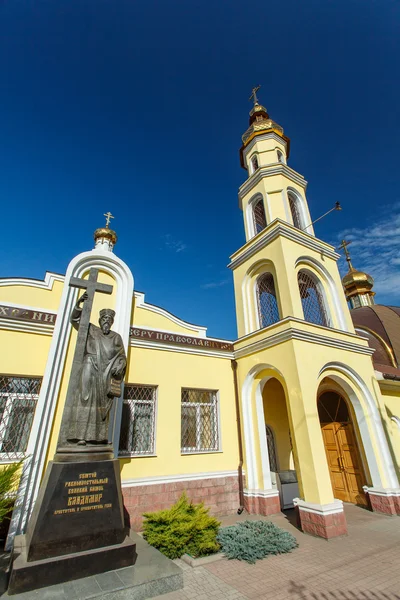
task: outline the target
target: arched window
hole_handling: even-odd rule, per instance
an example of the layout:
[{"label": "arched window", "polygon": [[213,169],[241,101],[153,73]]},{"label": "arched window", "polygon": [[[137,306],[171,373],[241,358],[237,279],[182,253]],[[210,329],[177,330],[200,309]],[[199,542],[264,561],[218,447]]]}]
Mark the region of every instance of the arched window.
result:
[{"label": "arched window", "polygon": [[274,436],[272,430],[270,426],[266,424],[266,433],[268,453],[269,458],[270,472],[278,472],[277,460],[275,443]]},{"label": "arched window", "polygon": [[326,326],[330,325],[328,313],[326,309],[323,295],[322,286],[318,279],[307,271],[301,270],[298,274],[298,282],[304,317],[306,321],[317,324]]},{"label": "arched window", "polygon": [[303,229],[303,222],[301,214],[300,203],[299,199],[292,193],[288,191],[288,197],[289,205],[292,217],[293,225],[300,230]]},{"label": "arched window", "polygon": [[277,150],[277,154],[278,160],[279,163],[283,163],[285,162],[284,159],[283,153],[279,150]]},{"label": "arched window", "polygon": [[264,273],[258,278],[257,285],[257,295],[258,309],[260,328],[268,326],[279,321],[280,319],[275,289],[274,279],[272,273]]},{"label": "arched window", "polygon": [[264,229],[267,225],[264,207],[264,203],[262,198],[256,200],[252,205],[252,215],[254,231],[254,235],[256,235]]},{"label": "arched window", "polygon": [[251,172],[254,173],[259,167],[258,159],[257,155],[253,155],[251,158]]}]

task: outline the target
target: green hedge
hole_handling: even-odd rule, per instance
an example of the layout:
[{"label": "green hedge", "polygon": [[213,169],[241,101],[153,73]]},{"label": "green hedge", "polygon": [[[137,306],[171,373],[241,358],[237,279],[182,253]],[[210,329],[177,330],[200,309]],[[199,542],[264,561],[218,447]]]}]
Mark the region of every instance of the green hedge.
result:
[{"label": "green hedge", "polygon": [[268,521],[251,521],[247,520],[225,528],[221,528],[218,534],[217,539],[221,546],[222,551],[230,559],[236,559],[245,561],[249,563],[255,563],[256,559],[261,559],[271,554],[275,555],[290,552],[299,545],[293,535]]},{"label": "green hedge", "polygon": [[144,513],[145,520],[143,524],[144,536],[148,543],[170,558],[180,558],[185,552],[195,557],[208,555],[219,551],[219,545],[216,539],[220,522],[209,515],[209,509],[205,508],[203,504],[193,504],[187,497],[184,492],[178,502],[169,509],[151,513]]}]

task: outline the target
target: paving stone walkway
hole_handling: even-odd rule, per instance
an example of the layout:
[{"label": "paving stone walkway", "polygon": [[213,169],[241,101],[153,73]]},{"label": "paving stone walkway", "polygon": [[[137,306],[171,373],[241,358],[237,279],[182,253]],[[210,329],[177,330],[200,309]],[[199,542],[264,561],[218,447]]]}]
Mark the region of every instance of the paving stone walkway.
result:
[{"label": "paving stone walkway", "polygon": [[[290,554],[269,557],[252,565],[239,561],[223,559],[194,569],[181,561],[176,561],[184,571],[185,587],[181,590],[160,596],[153,600],[247,600],[252,599],[291,600],[400,600],[400,518],[381,515],[347,504],[345,510],[349,532],[348,536],[327,541],[300,533],[283,514],[270,517],[273,522],[294,534],[299,542],[299,548]],[[231,517],[223,520],[223,525],[233,524],[238,518]]]}]

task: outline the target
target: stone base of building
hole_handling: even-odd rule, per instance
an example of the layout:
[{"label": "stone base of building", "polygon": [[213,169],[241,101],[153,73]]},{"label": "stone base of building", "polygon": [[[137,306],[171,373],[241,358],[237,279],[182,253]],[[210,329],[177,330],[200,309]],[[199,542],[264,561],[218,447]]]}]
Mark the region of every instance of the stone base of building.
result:
[{"label": "stone base of building", "polygon": [[392,516],[400,516],[400,489],[372,488],[364,487],[364,490],[368,498],[372,511]]},{"label": "stone base of building", "polygon": [[244,490],[244,506],[246,511],[250,514],[256,514],[266,516],[281,512],[279,493],[277,490]]},{"label": "stone base of building", "polygon": [[151,481],[126,481],[122,483],[122,490],[125,509],[126,524],[136,531],[141,531],[143,519],[142,515],[146,512],[152,512],[169,508],[178,500],[185,490],[189,499],[195,503],[204,502],[205,506],[210,508],[210,514],[217,516],[222,516],[236,513],[240,505],[238,476],[236,472],[227,472],[230,474],[208,474],[203,477],[196,475],[177,478],[160,479]]},{"label": "stone base of building", "polygon": [[309,503],[299,499],[294,499],[294,503],[299,526],[303,532],[314,536],[321,537],[328,540],[329,539],[347,534],[347,524],[343,509],[343,503],[339,500],[335,500],[332,504],[322,505]]}]

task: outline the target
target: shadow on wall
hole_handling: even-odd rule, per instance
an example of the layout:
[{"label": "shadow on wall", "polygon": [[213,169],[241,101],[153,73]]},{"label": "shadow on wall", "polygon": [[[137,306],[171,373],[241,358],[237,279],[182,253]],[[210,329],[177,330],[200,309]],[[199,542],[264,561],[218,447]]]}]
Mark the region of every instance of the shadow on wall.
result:
[{"label": "shadow on wall", "polygon": [[295,600],[400,600],[400,595],[398,594],[382,591],[378,592],[370,590],[366,591],[337,590],[333,591],[315,592],[308,590],[305,585],[297,583],[291,579],[288,594]]}]

